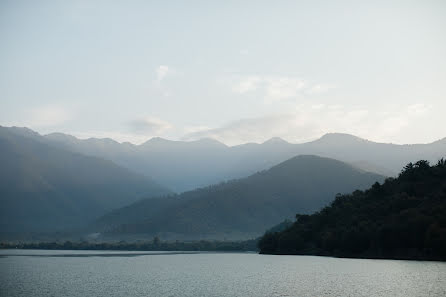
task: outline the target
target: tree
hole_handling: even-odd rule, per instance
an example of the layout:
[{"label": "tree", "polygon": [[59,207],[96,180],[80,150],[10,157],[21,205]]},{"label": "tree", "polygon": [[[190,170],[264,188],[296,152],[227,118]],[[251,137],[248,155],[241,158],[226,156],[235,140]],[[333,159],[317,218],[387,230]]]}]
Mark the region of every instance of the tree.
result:
[{"label": "tree", "polygon": [[297,214],[295,223],[283,231],[265,234],[260,240],[258,245],[261,253],[284,254],[299,254],[326,255],[352,257],[446,260],[446,164],[442,158],[435,166],[430,166],[428,161],[420,160],[414,164],[410,163],[405,166],[398,178],[385,180],[383,184],[376,183],[367,191],[355,191],[351,194],[345,195],[338,195],[331,205],[311,215],[303,215]]}]

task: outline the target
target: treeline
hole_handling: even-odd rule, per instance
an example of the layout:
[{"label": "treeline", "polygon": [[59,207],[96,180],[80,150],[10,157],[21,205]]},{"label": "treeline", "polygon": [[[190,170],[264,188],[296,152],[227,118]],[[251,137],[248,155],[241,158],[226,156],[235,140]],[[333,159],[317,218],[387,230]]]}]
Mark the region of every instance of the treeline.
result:
[{"label": "treeline", "polygon": [[389,178],[382,184],[376,183],[369,189],[365,191],[356,191],[348,195],[338,195],[330,205],[311,215],[296,215],[296,220],[289,228],[279,232],[267,232],[259,241],[258,246],[262,254],[287,254],[320,255],[346,257],[441,260],[446,260],[446,162],[442,159],[435,165],[431,167],[427,161],[419,161],[414,164],[410,163],[404,168],[397,178]]},{"label": "treeline", "polygon": [[152,240],[153,241],[128,243],[123,241],[119,242],[113,242],[93,243],[84,241],[78,242],[67,241],[63,242],[48,242],[26,243],[0,243],[0,249],[35,249],[58,250],[111,250],[134,251],[257,251],[257,240],[235,241],[215,241],[169,242],[160,241],[157,237]]}]

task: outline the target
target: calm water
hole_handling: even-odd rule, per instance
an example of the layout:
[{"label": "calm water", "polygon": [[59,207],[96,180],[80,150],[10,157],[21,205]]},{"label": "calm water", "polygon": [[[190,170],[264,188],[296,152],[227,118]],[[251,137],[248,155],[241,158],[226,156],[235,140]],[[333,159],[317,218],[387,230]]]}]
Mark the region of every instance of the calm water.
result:
[{"label": "calm water", "polygon": [[446,296],[446,263],[430,262],[381,260],[339,259],[333,258],[305,256],[273,256],[244,253],[164,253],[92,251],[43,251],[21,250],[0,250],[0,296],[139,296],[244,296],[368,296]]}]

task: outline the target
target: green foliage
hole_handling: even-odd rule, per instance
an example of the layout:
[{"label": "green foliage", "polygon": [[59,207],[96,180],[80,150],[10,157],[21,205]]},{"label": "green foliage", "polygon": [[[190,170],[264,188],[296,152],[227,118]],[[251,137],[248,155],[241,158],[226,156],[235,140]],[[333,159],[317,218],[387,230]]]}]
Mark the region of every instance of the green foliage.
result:
[{"label": "green foliage", "polygon": [[446,163],[442,158],[436,165],[430,166],[428,162],[423,160],[407,164],[396,179],[388,179],[382,184],[376,183],[369,189],[365,191],[356,191],[348,195],[340,195],[327,207],[312,215],[297,215],[295,223],[287,229],[281,232],[266,233],[259,241],[259,248],[261,253],[285,254],[308,254],[347,257],[393,258],[408,259],[431,259],[446,260]]}]

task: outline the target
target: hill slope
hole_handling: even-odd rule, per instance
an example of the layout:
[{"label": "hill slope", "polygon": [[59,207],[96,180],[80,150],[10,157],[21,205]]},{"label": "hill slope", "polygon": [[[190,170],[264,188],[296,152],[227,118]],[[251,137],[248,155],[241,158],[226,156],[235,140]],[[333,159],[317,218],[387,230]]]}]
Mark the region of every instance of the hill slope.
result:
[{"label": "hill slope", "polygon": [[167,189],[138,174],[133,173],[107,160],[85,156],[48,145],[43,137],[27,129],[8,128],[0,127],[0,232],[47,231],[76,226],[114,209],[136,201],[140,196],[155,196],[170,193]]},{"label": "hill slope", "polygon": [[159,235],[175,239],[188,238],[192,239],[213,238],[240,239],[260,235],[266,228],[278,223],[287,217],[293,217],[296,212],[310,213],[317,210],[326,205],[331,201],[336,193],[345,193],[357,188],[366,188],[378,180],[382,181],[384,177],[374,174],[360,171],[347,164],[331,159],[312,156],[298,156],[262,172],[253,175],[249,177],[195,190],[171,197],[164,201],[141,201],[123,209],[117,210],[99,220],[98,224],[102,229],[94,231],[107,230],[119,235],[141,233],[153,235]]},{"label": "hill slope", "polygon": [[397,179],[388,179],[383,185],[375,184],[367,191],[356,191],[351,194],[338,197],[331,205],[312,215],[298,215],[295,223],[285,231],[265,234],[259,242],[260,253],[287,254],[309,254],[351,257],[392,258],[407,259],[431,259],[446,260],[446,163],[442,160],[437,165],[430,167],[426,161],[419,161],[414,165],[408,164]]}]

